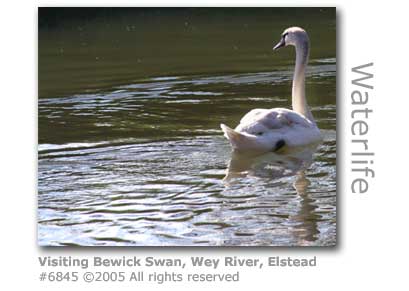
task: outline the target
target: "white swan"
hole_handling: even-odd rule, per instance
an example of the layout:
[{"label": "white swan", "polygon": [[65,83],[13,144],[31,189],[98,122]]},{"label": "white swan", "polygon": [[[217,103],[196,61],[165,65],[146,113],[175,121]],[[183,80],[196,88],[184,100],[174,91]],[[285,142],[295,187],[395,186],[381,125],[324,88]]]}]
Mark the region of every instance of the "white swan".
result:
[{"label": "white swan", "polygon": [[281,47],[291,45],[295,46],[296,54],[296,58],[292,88],[292,106],[293,110],[283,108],[265,109],[254,109],[249,112],[241,119],[240,123],[234,130],[223,124],[220,125],[223,131],[225,136],[230,142],[234,150],[241,151],[257,151],[261,152],[276,151],[284,147],[293,147],[302,146],[319,142],[321,139],[321,134],[314,120],[306,101],[305,92],[305,69],[308,61],[309,51],[309,39],[307,33],[302,28],[296,27],[292,27],[285,30],[282,35],[280,41],[272,50],[276,50]]}]

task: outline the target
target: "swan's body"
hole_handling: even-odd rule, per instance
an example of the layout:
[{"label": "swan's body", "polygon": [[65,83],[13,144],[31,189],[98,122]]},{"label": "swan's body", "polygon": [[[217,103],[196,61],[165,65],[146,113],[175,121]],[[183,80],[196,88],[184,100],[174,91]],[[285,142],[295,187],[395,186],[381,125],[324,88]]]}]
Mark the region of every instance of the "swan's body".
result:
[{"label": "swan's body", "polygon": [[241,119],[240,123],[234,130],[221,123],[222,130],[234,149],[240,151],[256,151],[265,152],[278,150],[284,146],[291,147],[295,147],[307,145],[319,142],[322,138],[319,130],[308,107],[305,95],[305,69],[308,61],[309,49],[309,41],[307,33],[303,29],[296,27],[285,29],[280,42],[274,48],[274,50],[283,46],[292,45],[296,47],[296,62],[295,66],[292,90],[292,104],[293,110],[281,108],[269,109],[254,109],[249,112]]}]

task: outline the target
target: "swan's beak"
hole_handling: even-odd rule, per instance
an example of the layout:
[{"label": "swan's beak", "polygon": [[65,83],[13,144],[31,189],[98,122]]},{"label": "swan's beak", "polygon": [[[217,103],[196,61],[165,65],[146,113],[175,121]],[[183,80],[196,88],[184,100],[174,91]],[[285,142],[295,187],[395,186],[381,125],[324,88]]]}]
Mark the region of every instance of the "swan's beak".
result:
[{"label": "swan's beak", "polygon": [[273,50],[276,50],[284,46],[285,46],[285,41],[284,37],[282,37],[279,43],[276,44],[273,48]]},{"label": "swan's beak", "polygon": [[224,135],[229,141],[232,147],[237,150],[249,148],[251,148],[253,144],[254,143],[250,137],[235,130],[223,124],[220,125],[224,133]]}]

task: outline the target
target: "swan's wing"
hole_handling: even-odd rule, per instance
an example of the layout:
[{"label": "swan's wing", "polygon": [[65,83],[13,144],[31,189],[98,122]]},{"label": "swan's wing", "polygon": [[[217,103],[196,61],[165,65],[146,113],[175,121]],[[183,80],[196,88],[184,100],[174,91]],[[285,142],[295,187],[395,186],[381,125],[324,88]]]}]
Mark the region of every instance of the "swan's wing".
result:
[{"label": "swan's wing", "polygon": [[245,114],[240,121],[240,124],[249,124],[254,122],[259,119],[261,119],[259,118],[270,110],[266,109],[252,109],[252,110]]},{"label": "swan's wing", "polygon": [[264,126],[268,129],[280,129],[286,127],[292,127],[296,125],[306,127],[311,127],[312,123],[306,118],[302,115],[294,111],[282,108],[277,108],[275,109],[254,109],[249,112],[241,119],[240,124],[241,128],[254,126],[258,124]]}]

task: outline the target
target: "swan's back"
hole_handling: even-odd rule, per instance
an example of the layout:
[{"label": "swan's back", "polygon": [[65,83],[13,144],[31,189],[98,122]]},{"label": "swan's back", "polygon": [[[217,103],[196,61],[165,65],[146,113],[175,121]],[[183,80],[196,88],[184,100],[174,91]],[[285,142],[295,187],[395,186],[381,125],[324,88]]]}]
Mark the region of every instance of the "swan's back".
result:
[{"label": "swan's back", "polygon": [[236,128],[237,131],[242,132],[252,133],[255,129],[263,127],[264,131],[285,130],[283,131],[290,130],[296,126],[307,128],[307,129],[315,126],[315,124],[300,114],[291,110],[283,108],[276,108],[272,109],[254,109],[247,113],[240,121],[240,124]]}]

